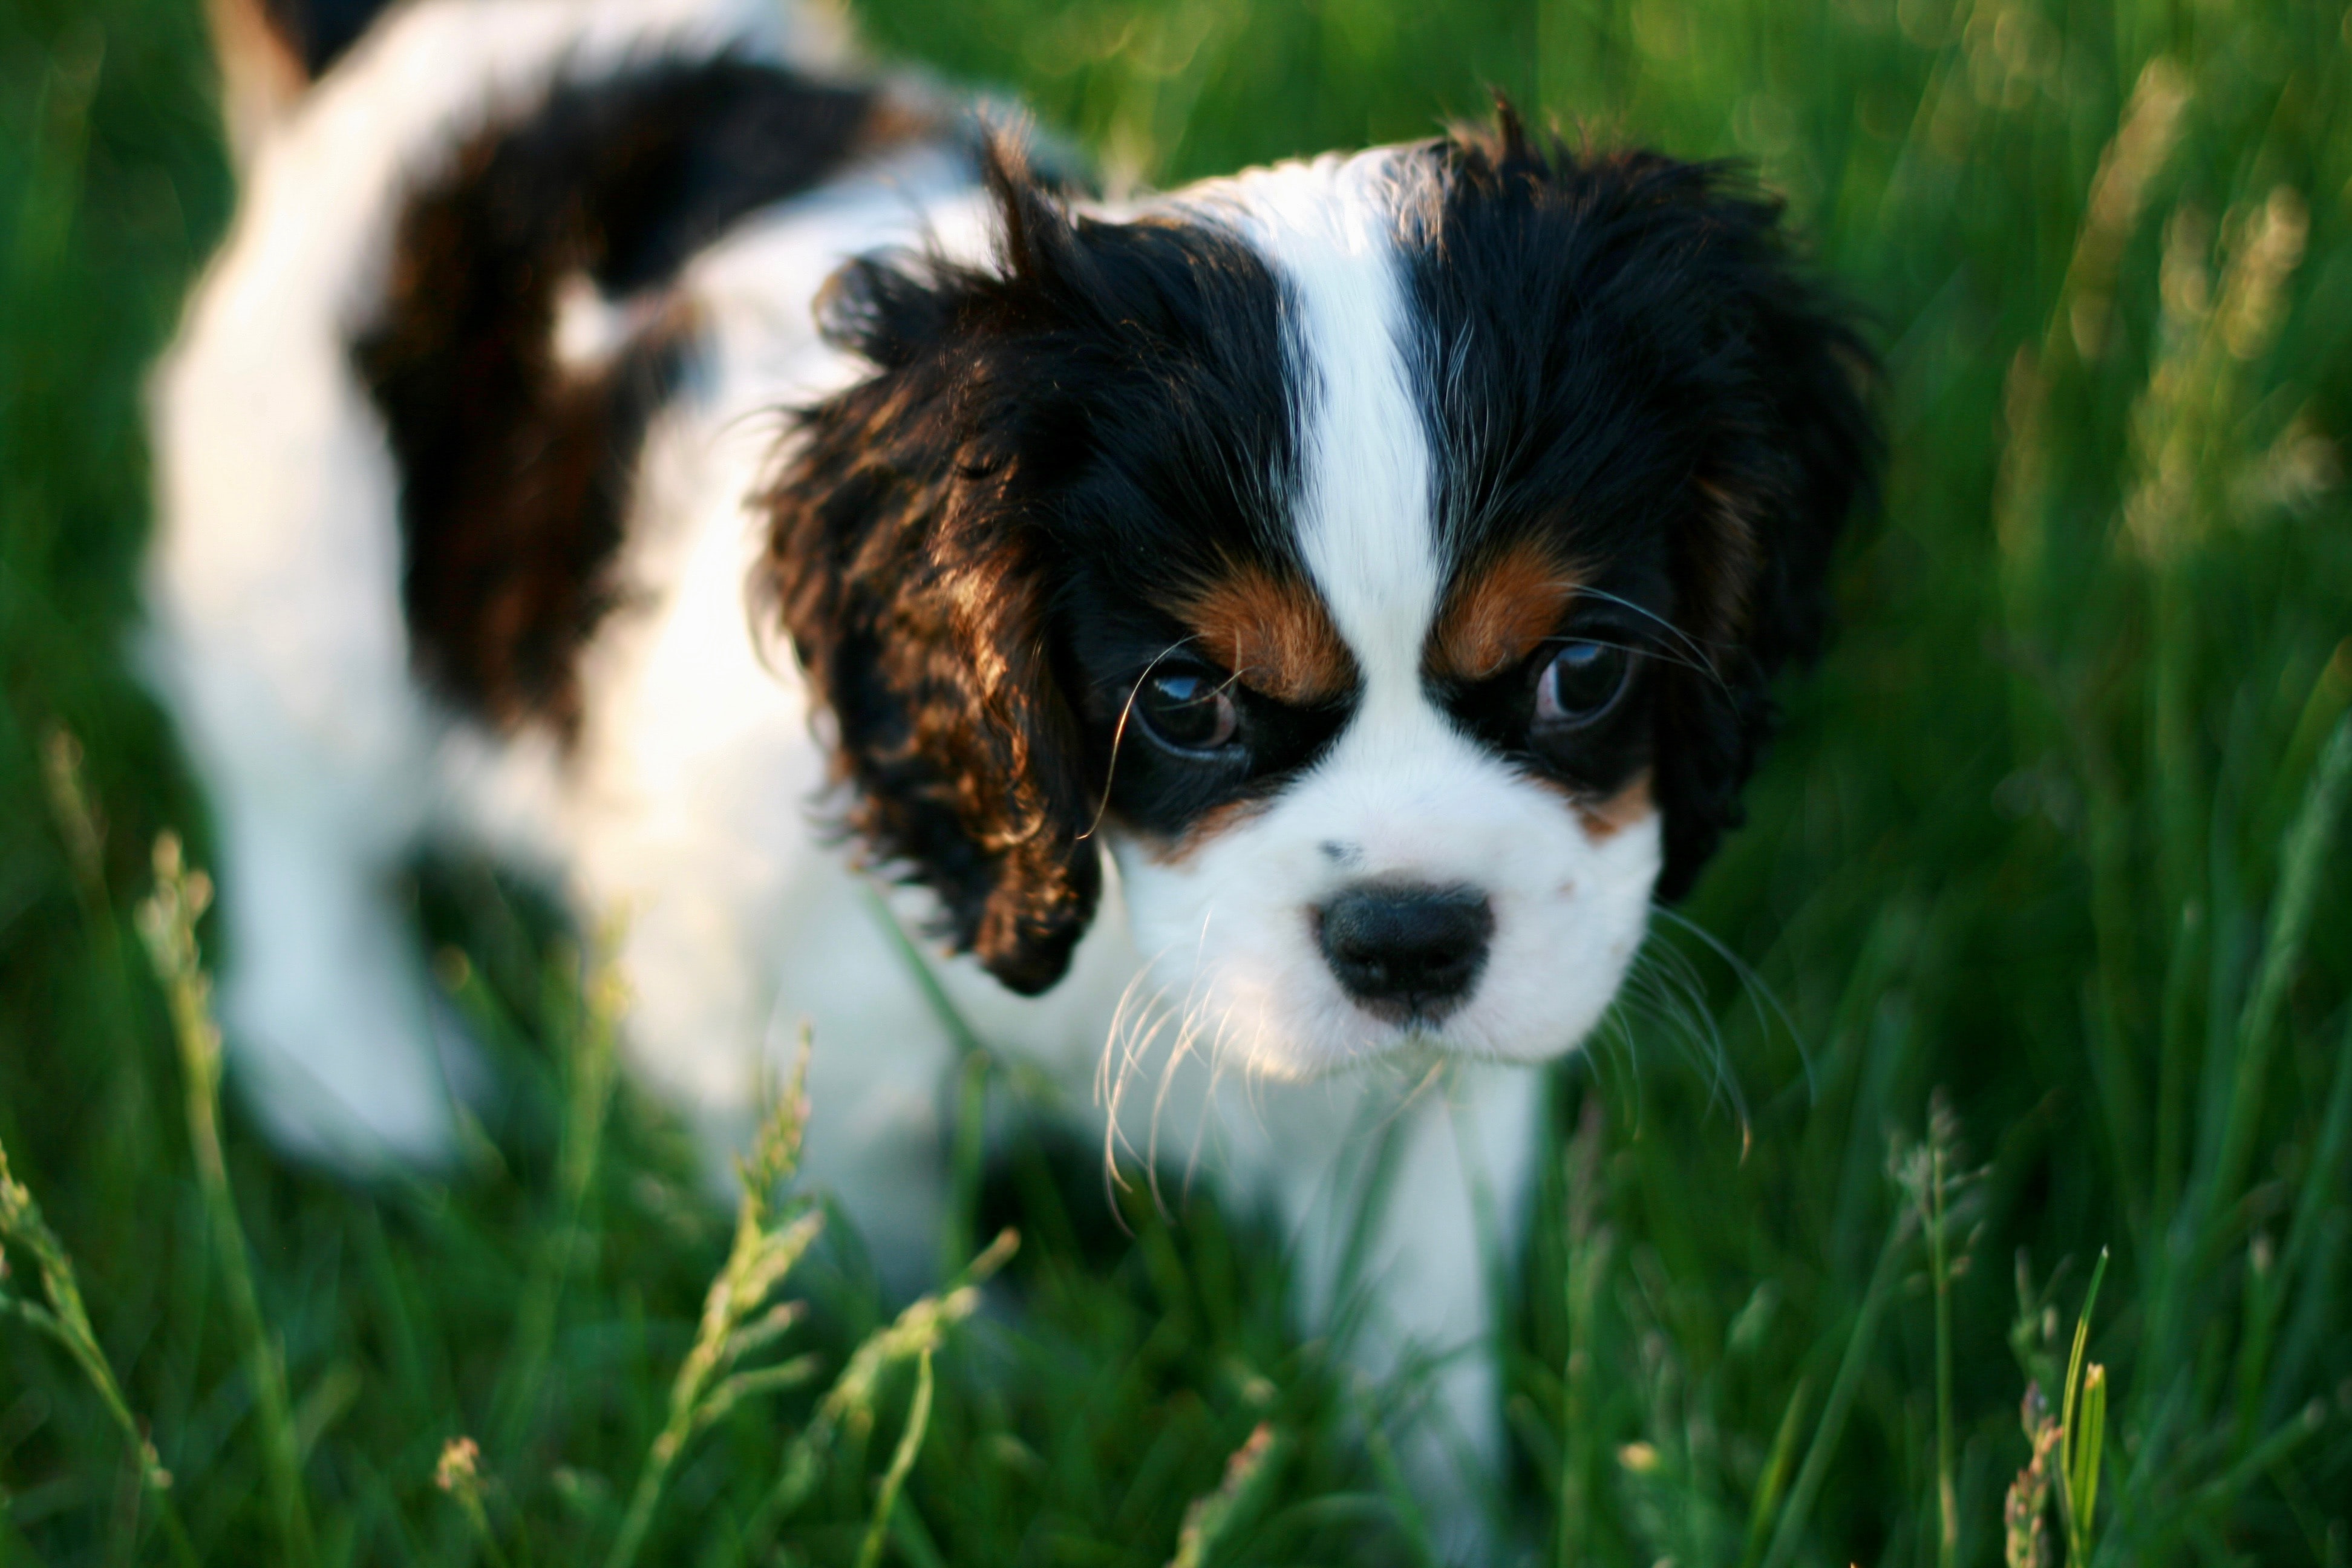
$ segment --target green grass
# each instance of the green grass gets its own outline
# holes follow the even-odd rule
[[[2352,37],[2340,4],[2200,0],[1471,0],[867,2],[877,44],[1020,92],[1123,174],[1168,182],[1283,153],[1421,134],[1497,87],[1597,136],[1754,159],[1875,323],[1894,456],[1885,517],[1842,557],[1840,641],[1804,682],[1738,835],[1684,912],[1714,941],[1666,929],[1607,1040],[1556,1077],[1559,1136],[1525,1252],[1510,1343],[1511,1535],[1532,1563],[2352,1563],[2352,522],[2339,468],[2352,415]],[[0,1194],[0,1562],[1412,1563],[1375,1391],[1285,1328],[1282,1267],[1257,1226],[1200,1203],[1105,1254],[1097,1215],[1026,1171],[1004,1312],[955,1296],[894,1324],[841,1229],[780,1279],[758,1276],[802,1210],[714,1207],[680,1129],[610,1073],[606,1005],[544,912],[470,867],[423,876],[418,904],[509,1086],[465,1180],[362,1194],[276,1163],[229,1102],[214,1142],[193,973],[156,984],[135,919],[165,828],[204,851],[203,805],[125,657],[146,510],[138,384],[228,205],[194,6],[184,0],[0,0],[0,1134],[11,1173]]]

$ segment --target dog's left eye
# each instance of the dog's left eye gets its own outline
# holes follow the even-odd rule
[[[1580,640],[1566,643],[1538,674],[1536,689],[1534,722],[1538,731],[1558,732],[1580,730],[1594,722],[1612,709],[1629,682],[1633,662],[1631,652],[1615,645]]]
[[[1156,673],[1145,679],[1135,694],[1135,712],[1148,732],[1164,745],[1181,752],[1208,752],[1231,743],[1239,728],[1238,708],[1225,685],[1200,671],[1183,670]]]

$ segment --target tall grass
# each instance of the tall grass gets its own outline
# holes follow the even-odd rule
[[[1286,153],[1422,134],[1499,88],[1594,136],[1752,159],[1868,315],[1890,364],[1888,508],[1842,558],[1839,643],[1787,696],[1788,725],[1738,835],[1683,914],[1716,942],[1662,929],[1643,1003],[1554,1080],[1557,1134],[1504,1337],[1515,1461],[1500,1536],[1524,1561],[1645,1564],[2352,1562],[2352,529],[2341,468],[2352,403],[2352,38],[2342,6],[2312,0],[1483,0],[1244,5],[1240,0],[860,0],[879,47],[1018,90],[1127,179],[1177,180]],[[1036,1148],[991,1193],[961,1167],[955,1263],[1005,1218],[1023,1240],[994,1285],[902,1313],[879,1295],[844,1226],[797,1252],[818,1211],[766,1175],[730,1226],[678,1126],[610,1069],[610,993],[529,894],[466,866],[419,868],[417,912],[503,1083],[462,1176],[360,1192],[278,1164],[212,1088],[188,1030],[194,949],[154,980],[133,923],[166,828],[205,858],[204,806],[124,658],[145,510],[138,384],[227,207],[194,5],[184,0],[0,0],[0,1561],[1129,1563],[1415,1561],[1415,1531],[1386,1482],[1385,1399],[1287,1328],[1280,1250],[1251,1215],[1129,1205],[1127,1237]],[[1024,1097],[977,1045],[942,1096],[943,1124],[998,1123]]]

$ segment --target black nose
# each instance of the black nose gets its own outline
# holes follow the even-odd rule
[[[1333,973],[1349,994],[1375,1015],[1399,1022],[1410,1017],[1432,1021],[1453,1010],[1473,987],[1485,963],[1495,921],[1486,895],[1472,888],[1438,888],[1423,884],[1375,883],[1347,890],[1317,910],[1319,942]]]

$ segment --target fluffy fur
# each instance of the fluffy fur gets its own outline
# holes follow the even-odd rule
[[[987,1037],[1058,1077],[1119,1160],[1200,1159],[1235,1194],[1266,1198],[1297,1237],[1308,1317],[1326,1315],[1376,1142],[1396,1161],[1362,1280],[1378,1305],[1368,1362],[1475,1344],[1488,1330],[1479,1212],[1511,1217],[1528,1183],[1538,1062],[1576,1047],[1616,994],[1657,894],[1685,889],[1728,826],[1769,729],[1770,677],[1819,641],[1824,563],[1874,463],[1859,343],[1791,268],[1773,209],[1726,171],[1643,154],[1580,156],[1519,126],[1251,172],[1114,209],[1059,193],[932,93],[847,77],[803,19],[719,0],[415,0],[370,30],[258,140],[236,221],[155,384],[161,522],[151,565],[151,665],[215,796],[229,939],[224,1005],[240,1082],[284,1143],[349,1168],[439,1157],[469,1058],[438,1011],[388,889],[420,843],[455,840],[548,879],[586,924],[618,921],[634,1060],[726,1146],[776,1042],[816,1026],[810,1177],[837,1192],[891,1273],[910,1282],[936,1253],[945,1037],[900,953],[901,926],[939,942],[943,984]],[[1450,1415],[1490,1457],[1498,1439],[1488,1358],[1471,1353],[1444,1380]]]

